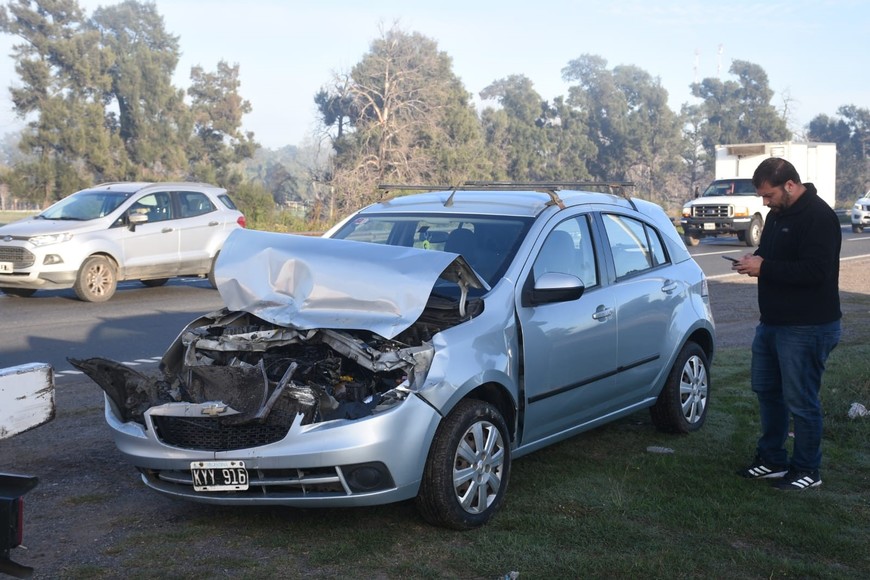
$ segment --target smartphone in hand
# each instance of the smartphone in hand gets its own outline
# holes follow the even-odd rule
[[[739,259],[730,256],[724,255],[721,257],[732,262],[733,263],[735,263],[739,261]]]

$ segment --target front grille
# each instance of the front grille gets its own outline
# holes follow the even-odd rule
[[[34,263],[35,258],[33,254],[24,248],[15,246],[0,246],[0,261],[13,263],[13,269],[21,269],[31,267]]]
[[[696,205],[692,207],[693,213],[693,217],[704,218],[726,218],[731,217],[730,206],[728,205]]]
[[[249,487],[248,491],[220,492],[198,492],[200,496],[244,498],[273,497],[281,496],[289,498],[309,496],[346,496],[351,494],[352,490],[342,483],[343,477],[338,466],[334,467],[297,469],[248,469]],[[158,481],[165,485],[177,486],[191,492],[193,483],[190,471],[144,470],[145,476]],[[393,487],[392,479],[387,478],[383,484],[387,487]]]
[[[164,443],[171,446],[187,449],[209,451],[225,451],[252,448],[277,442],[284,438],[288,432],[293,416],[279,417],[273,412],[268,423],[251,422],[239,425],[233,424],[232,417],[210,417],[196,418],[152,415],[157,437]]]

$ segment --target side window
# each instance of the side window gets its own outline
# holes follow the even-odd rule
[[[215,211],[215,206],[207,196],[200,192],[186,192],[182,191],[177,193],[182,218],[194,217]]]
[[[648,225],[638,220],[624,216],[612,214],[603,214],[602,216],[612,252],[617,278],[631,275],[651,269],[667,262],[667,258],[662,241],[657,231]]]
[[[167,220],[173,218],[170,196],[169,192],[158,192],[143,196],[131,206],[129,213],[144,213],[148,218],[148,222],[157,222]]]
[[[573,275],[579,278],[587,288],[597,285],[598,281],[596,263],[588,220],[582,216],[577,218],[571,218],[560,223],[549,233],[533,266],[533,275],[536,280],[542,273],[557,272]]]

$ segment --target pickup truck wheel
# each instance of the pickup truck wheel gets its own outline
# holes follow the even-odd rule
[[[115,292],[117,285],[117,277],[114,266],[110,260],[103,256],[91,256],[84,261],[78,273],[73,289],[80,300],[88,302],[104,302],[110,299]]]
[[[147,287],[158,287],[163,285],[167,283],[168,278],[159,278],[161,279],[156,279],[140,280],[141,283]]]
[[[854,225],[854,224],[850,227],[852,227],[852,232],[855,233],[859,233],[863,232],[863,227],[858,225]]]
[[[19,288],[14,288],[4,287],[0,289],[4,294],[15,297],[29,297],[33,295],[36,291],[35,289]]]
[[[705,353],[699,345],[693,342],[688,342],[681,351],[654,406],[650,408],[651,416],[654,424],[661,431],[673,433],[688,433],[700,429],[706,419],[710,381],[709,364]]]
[[[684,241],[687,246],[693,247],[699,245],[700,241],[700,237],[690,235],[689,233],[684,236]]]
[[[762,227],[762,221],[757,217],[753,217],[750,223],[748,230],[745,231],[743,242],[750,247],[756,247],[760,242]]]
[[[469,399],[461,402],[443,421],[436,432],[427,460],[416,505],[424,519],[432,524],[459,530],[476,528],[488,522],[501,505],[507,488],[510,471],[510,457],[509,438],[505,421],[495,407],[483,401]]]

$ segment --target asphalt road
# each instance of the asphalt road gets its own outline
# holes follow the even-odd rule
[[[99,356],[147,368],[155,365],[165,350],[187,323],[201,315],[221,308],[223,304],[217,291],[211,288],[206,280],[194,278],[178,278],[159,288],[147,288],[137,282],[123,282],[114,297],[106,303],[95,304],[78,301],[72,290],[38,292],[30,298],[18,298],[0,294],[0,369],[32,362],[44,362],[52,365],[58,381],[81,374],[66,361],[67,357],[84,358]],[[730,270],[730,263],[722,255],[738,257],[753,250],[734,238],[704,238],[699,245],[688,250],[712,280],[736,276]],[[841,255],[845,263],[856,257],[870,255],[870,233],[853,234],[848,226],[843,228],[843,247]]]

